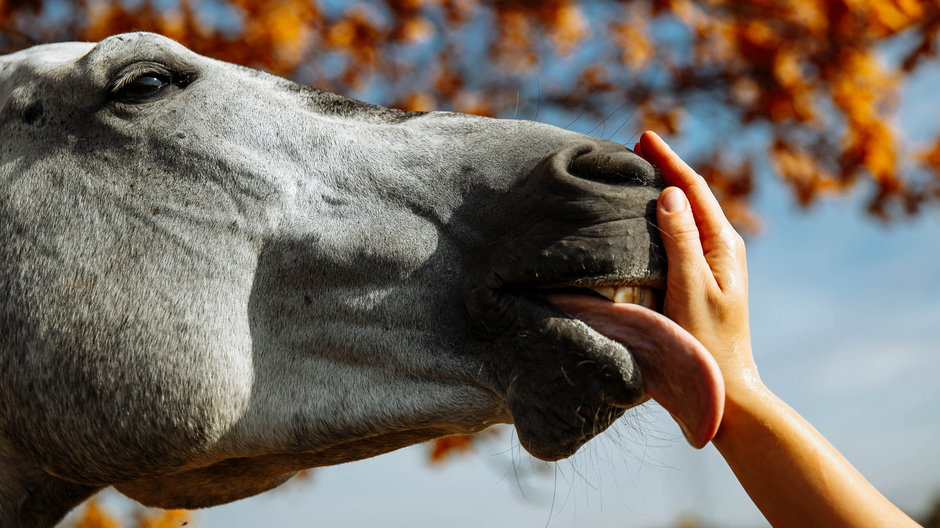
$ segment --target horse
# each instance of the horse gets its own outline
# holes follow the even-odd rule
[[[0,58],[0,526],[49,527],[96,490],[109,486],[146,505],[192,509],[225,503],[275,488],[299,470],[365,458],[445,435],[471,434],[496,423],[514,423],[522,447],[544,461],[567,457],[656,390],[667,391],[674,363],[660,349],[689,345],[670,334],[673,324],[654,311],[664,285],[665,261],[655,223],[655,201],[663,185],[654,167],[622,145],[535,122],[441,112],[417,113],[376,106],[196,54],[165,36],[131,32],[92,43],[41,44]],[[637,338],[625,343],[609,340],[552,304],[549,297],[558,291],[634,303]],[[713,386],[705,372],[694,382]]]

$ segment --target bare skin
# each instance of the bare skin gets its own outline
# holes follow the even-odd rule
[[[919,526],[874,488],[815,428],[769,390],[761,380],[752,355],[748,319],[746,248],[740,235],[731,226],[703,178],[678,157],[656,133],[645,132],[634,150],[660,169],[668,187],[660,194],[657,213],[669,264],[664,313],[695,336],[708,349],[718,363],[725,382],[725,412],[713,442],[756,505],[774,527],[826,526],[831,527]]]

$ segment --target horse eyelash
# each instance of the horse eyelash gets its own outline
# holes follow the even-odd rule
[[[120,73],[109,83],[108,90],[109,94],[116,94],[121,90],[140,77],[150,75],[166,78],[169,83],[182,87],[189,85],[194,79],[195,75],[190,72],[175,72],[164,65],[156,62],[147,61],[135,63],[122,69]]]

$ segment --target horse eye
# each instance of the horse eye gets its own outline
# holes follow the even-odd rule
[[[170,84],[169,79],[163,76],[152,74],[137,77],[121,88],[117,93],[118,98],[131,101],[148,97],[154,95]]]

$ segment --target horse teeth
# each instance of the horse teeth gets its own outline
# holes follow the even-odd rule
[[[613,301],[615,296],[616,288],[611,286],[600,286],[596,287],[592,287],[591,289],[603,296]]]
[[[592,290],[616,303],[627,303],[640,305],[652,309],[656,309],[656,297],[652,289],[643,287],[625,286],[599,286],[595,287],[591,287]]]

